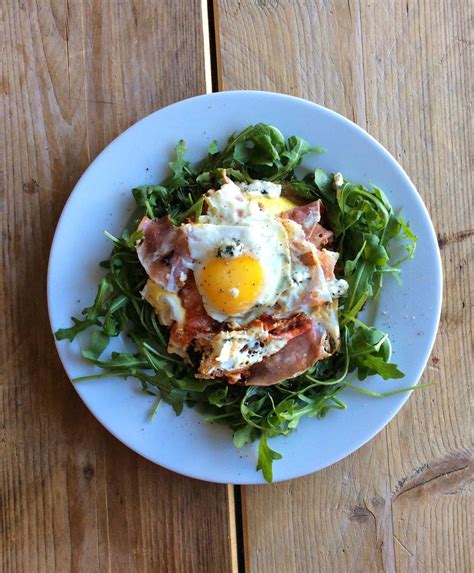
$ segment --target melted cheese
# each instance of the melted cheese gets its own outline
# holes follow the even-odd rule
[[[143,298],[153,306],[161,324],[168,326],[172,324],[172,321],[183,322],[185,317],[185,311],[178,296],[177,295],[166,290],[149,279],[146,284],[141,294],[142,294]]]

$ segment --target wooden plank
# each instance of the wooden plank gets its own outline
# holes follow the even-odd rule
[[[441,240],[444,274],[444,304],[438,340],[424,379],[439,379],[439,385],[427,392],[418,392],[391,425],[387,434],[391,483],[395,559],[399,570],[446,571],[468,571],[473,569],[473,555],[469,538],[472,533],[472,512],[468,512],[473,473],[469,386],[474,379],[472,364],[472,308],[470,304],[474,274],[472,264],[472,197],[473,173],[469,157],[470,121],[468,84],[470,77],[467,40],[469,35],[467,3],[442,1],[402,5],[398,3],[388,10],[382,4],[362,5],[362,22],[383,22],[383,41],[373,28],[364,27],[364,69],[373,86],[385,86],[367,92],[367,119],[369,128],[407,168],[427,205]],[[460,172],[466,180],[460,185]],[[383,57],[381,67],[376,56]]]
[[[469,303],[474,276],[472,268],[472,170],[469,163],[469,115],[468,4],[444,0],[411,2],[311,1],[258,0],[254,1],[218,0],[223,89],[263,89],[298,95],[330,107],[354,120],[380,140],[402,164],[417,185],[439,233],[445,276],[445,299],[439,337],[423,380],[438,379],[439,386],[415,393],[397,418],[375,439],[347,459],[319,473],[292,482],[243,489],[244,529],[247,571],[303,572],[324,571],[469,571],[473,569],[469,537],[472,532],[472,515],[468,511],[468,497],[472,490],[472,442],[469,391],[473,379],[471,346],[472,308]]]
[[[232,530],[228,488],[179,477],[148,462],[121,445],[93,419],[68,382],[55,351],[47,317],[45,287],[47,259],[55,225],[68,194],[93,157],[122,130],[147,113],[179,99],[206,91],[201,3],[197,0],[176,3],[53,0],[48,2],[6,0],[3,7],[2,147],[2,247],[0,357],[2,367],[0,393],[0,503],[1,507],[0,570],[6,572],[29,571],[120,571],[223,572],[233,570]]]

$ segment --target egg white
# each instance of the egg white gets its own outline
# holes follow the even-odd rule
[[[258,180],[254,180],[249,183],[243,182],[238,184],[239,188],[246,193],[250,195],[257,196],[264,196],[272,198],[279,198],[281,194],[282,188],[281,184],[277,184],[269,181]]]

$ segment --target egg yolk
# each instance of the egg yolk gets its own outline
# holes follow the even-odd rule
[[[260,204],[261,207],[266,211],[272,214],[278,214],[285,211],[292,209],[297,206],[294,202],[289,199],[285,197],[279,197],[275,198],[263,196],[259,197],[251,197],[249,201],[254,201]]]
[[[256,301],[262,289],[264,282],[264,271],[259,261],[248,255],[243,255],[238,257],[229,259],[223,258],[217,258],[210,261],[205,265],[200,274],[199,281],[201,289],[217,310],[228,315],[236,315],[250,308]]]

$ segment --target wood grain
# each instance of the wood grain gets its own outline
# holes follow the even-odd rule
[[[149,463],[120,444],[97,423],[82,404],[66,378],[55,351],[47,317],[45,287],[47,259],[54,228],[68,194],[87,165],[112,138],[142,116],[166,104],[205,91],[203,26],[200,1],[173,2],[93,0],[7,1],[2,3],[2,171],[1,227],[2,245],[0,356],[1,364],[0,409],[0,506],[1,512],[0,567],[1,572],[108,571],[224,572],[233,570],[231,538],[233,517],[229,509],[227,488],[183,478]]]
[[[414,394],[405,407],[381,434],[353,455],[330,468],[295,482],[243,489],[247,570],[252,572],[377,571],[472,572],[472,519],[473,450],[470,390],[474,376],[472,365],[472,248],[472,172],[469,141],[472,128],[468,83],[472,73],[468,52],[468,3],[459,0],[369,2],[361,1],[218,0],[223,89],[263,89],[298,95],[332,108],[359,123],[386,146],[412,177],[430,212],[439,236],[445,276],[445,297],[439,336],[423,380],[438,379],[438,386]]]

